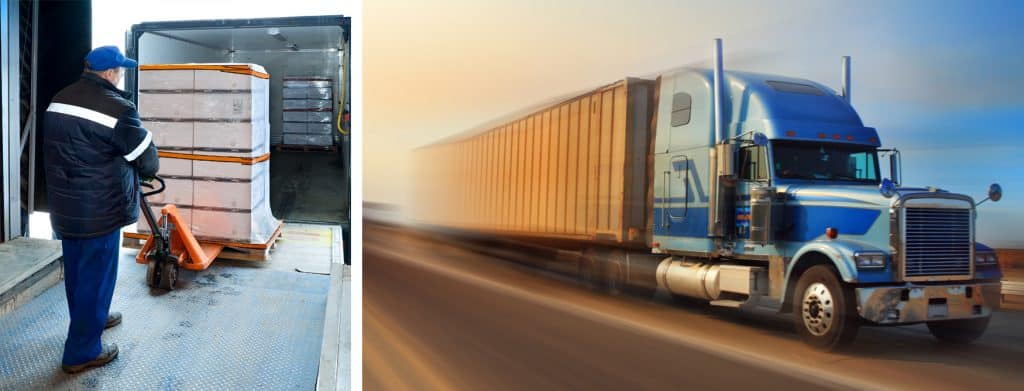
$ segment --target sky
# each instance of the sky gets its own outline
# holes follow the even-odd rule
[[[514,111],[572,92],[587,90],[627,76],[650,76],[683,66],[709,66],[713,38],[724,38],[724,68],[806,78],[839,89],[841,55],[852,56],[852,99],[865,125],[877,128],[886,147],[898,147],[903,153],[903,178],[908,185],[933,186],[983,199],[990,183],[999,182],[1005,191],[1003,201],[979,206],[978,238],[995,246],[1024,248],[1024,239],[1012,233],[1015,222],[1024,220],[1024,156],[1016,150],[1024,144],[1024,51],[1024,3],[1004,1],[865,1],[859,2],[811,1],[760,2],[756,1],[537,1],[442,0],[426,2],[375,0],[364,2],[364,200],[415,207],[409,155],[414,148],[473,128]]]

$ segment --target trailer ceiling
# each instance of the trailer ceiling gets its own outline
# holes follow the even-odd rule
[[[151,31],[149,33],[160,36],[194,44],[211,49],[237,52],[264,51],[292,51],[290,45],[294,45],[299,51],[338,51],[343,41],[343,29],[339,26],[304,26],[300,27],[245,27],[229,29],[218,28],[214,29]]]

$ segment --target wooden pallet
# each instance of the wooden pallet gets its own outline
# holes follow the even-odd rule
[[[267,261],[271,260],[272,253],[276,248],[278,240],[283,240],[282,235],[282,225],[281,223],[267,243],[259,244],[255,244],[198,239],[199,243],[219,244],[224,245],[224,248],[216,259],[248,261]],[[122,247],[137,249],[141,249],[148,238],[148,234],[125,232],[123,234]]]
[[[275,150],[280,151],[288,151],[311,152],[337,152],[337,146],[333,145],[329,146],[303,145],[290,145],[283,144],[275,146]]]

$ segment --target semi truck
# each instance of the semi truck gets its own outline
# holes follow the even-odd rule
[[[952,343],[967,343],[982,335],[999,300],[1001,274],[994,250],[976,241],[976,203],[972,196],[902,183],[899,150],[884,148],[878,130],[864,125],[850,101],[850,57],[842,58],[842,87],[838,92],[813,81],[783,76],[723,70],[721,40],[715,40],[713,69],[684,69],[648,79],[627,78],[508,120],[417,149],[417,202],[412,219],[421,224],[480,236],[543,244],[557,250],[554,259],[576,263],[571,269],[589,287],[613,293],[632,291],[651,296],[659,289],[676,298],[743,310],[759,308],[791,314],[796,331],[808,345],[825,350],[839,349],[854,340],[859,327],[925,323],[935,338]],[[986,200],[999,201],[1003,190],[994,183]],[[888,177],[883,177],[881,160],[888,160]]]

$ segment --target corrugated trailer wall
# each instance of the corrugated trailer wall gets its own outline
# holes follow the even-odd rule
[[[650,210],[648,157],[652,142],[653,80],[626,79],[548,107],[484,132],[417,150],[417,179],[420,199],[413,212],[417,219],[428,224],[463,229],[546,238],[559,238],[627,245],[643,245],[647,242]]]

